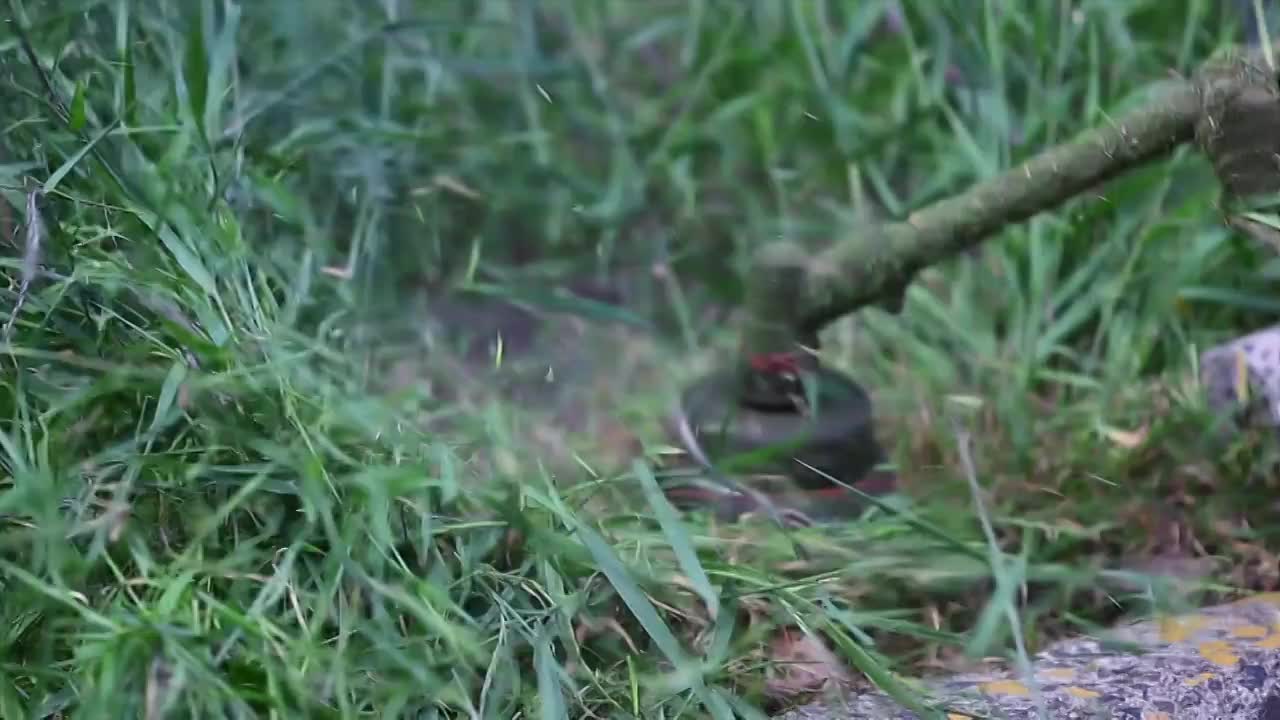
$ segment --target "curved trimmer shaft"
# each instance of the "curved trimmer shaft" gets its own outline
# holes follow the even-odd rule
[[[1275,73],[1260,50],[1208,63],[1193,78],[1167,81],[1152,87],[1150,102],[1068,142],[1046,151],[962,193],[915,212],[904,221],[890,223],[837,244],[816,255],[796,244],[783,240],[761,247],[754,257],[746,301],[747,315],[741,341],[742,358],[749,367],[762,365],[760,359],[796,354],[802,347],[814,347],[819,330],[832,321],[870,304],[900,305],[903,293],[919,271],[972,247],[1012,223],[1024,221],[1114,177],[1163,156],[1181,144],[1197,139],[1209,156],[1228,193],[1239,195],[1280,190],[1280,169],[1275,162],[1280,146],[1280,102]],[[744,396],[760,385],[749,373]]]

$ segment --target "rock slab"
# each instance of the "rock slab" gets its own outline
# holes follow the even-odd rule
[[[1141,720],[1280,720],[1280,593],[1269,593],[1179,616],[1160,617],[1118,627],[1103,636],[1076,638],[1057,642],[1033,658],[1031,677],[1022,677],[1007,668],[984,673],[956,675],[924,682],[926,703],[938,708],[945,719],[996,718],[1030,720],[1040,717],[1041,706],[1047,718]],[[921,716],[906,710],[884,694],[836,697],[779,715],[780,720],[920,720]]]

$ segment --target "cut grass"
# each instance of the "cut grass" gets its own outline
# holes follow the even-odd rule
[[[328,0],[235,3],[83,2],[73,8],[10,0],[26,40],[0,40],[7,96],[0,173],[11,322],[0,401],[0,717],[761,717],[761,707],[804,694],[768,654],[778,628],[819,632],[858,673],[915,703],[898,676],[966,654],[1024,656],[1046,637],[1175,600],[1115,571],[1128,557],[1178,550],[1227,556],[1219,581],[1271,588],[1268,466],[1252,440],[1236,452],[1208,441],[1186,376],[1196,349],[1265,323],[1277,307],[1259,251],[1221,228],[1208,167],[1190,150],[1118,181],[923,277],[898,318],[869,311],[830,329],[827,356],[873,388],[908,492],[854,522],[795,532],[807,559],[766,523],[724,527],[697,515],[677,519],[643,470],[602,445],[619,422],[657,453],[659,417],[674,388],[727,346],[723,309],[740,295],[745,250],[782,232],[821,245],[871,217],[901,216],[1119,111],[1171,68],[1184,73],[1239,34],[1228,3],[1173,1],[760,3],[605,0],[344,3]],[[614,311],[545,290],[575,275],[623,283],[640,326],[564,381],[583,393],[579,433],[553,458],[545,443],[549,412],[481,392],[520,360],[513,348],[465,383],[448,373],[446,343],[421,329],[444,289],[469,288],[586,314]],[[387,379],[393,363],[408,360],[409,384]]]

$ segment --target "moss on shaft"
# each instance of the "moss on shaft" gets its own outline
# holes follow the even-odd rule
[[[1181,144],[1195,139],[1205,117],[1221,116],[1222,105],[1261,87],[1274,87],[1274,74],[1257,72],[1262,60],[1254,53],[1226,62],[1208,64],[1190,80],[1167,81],[1155,89],[1155,100],[1104,125],[1039,154],[1000,175],[914,213],[904,221],[881,225],[814,256],[788,242],[764,245],[755,256],[746,302],[747,317],[742,346],[745,355],[793,351],[798,344],[811,344],[823,326],[844,315],[874,303],[895,303],[921,269],[949,258],[995,234],[1008,225],[1029,219],[1125,172],[1159,158]]]

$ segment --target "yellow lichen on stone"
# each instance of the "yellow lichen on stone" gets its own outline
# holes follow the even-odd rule
[[[1280,627],[1273,628],[1272,633],[1263,639],[1254,644],[1261,649],[1273,649],[1280,648]]]
[[[1216,677],[1215,673],[1201,673],[1188,679],[1183,683],[1193,687],[1204,683]]]
[[[1186,641],[1194,633],[1208,624],[1208,619],[1199,615],[1189,615],[1187,616],[1165,618],[1159,621],[1160,639],[1167,643],[1177,643]]]
[[[1101,693],[1089,689],[1076,686],[1071,686],[1065,689],[1065,691],[1072,696],[1083,699],[1092,699],[1100,697]]]
[[[1060,681],[1069,681],[1075,678],[1077,674],[1075,670],[1070,668],[1050,668],[1042,671],[1042,676],[1046,679]]]
[[[1267,628],[1257,625],[1243,625],[1232,629],[1231,634],[1233,637],[1249,639],[1265,638],[1269,632]]]
[[[1209,641],[1198,646],[1199,653],[1207,660],[1216,664],[1224,666],[1234,666],[1240,659],[1234,652],[1229,643],[1222,641]]]
[[[1011,680],[997,680],[982,684],[980,687],[983,692],[993,695],[1014,695],[1023,696],[1030,695],[1030,689],[1022,683]]]

